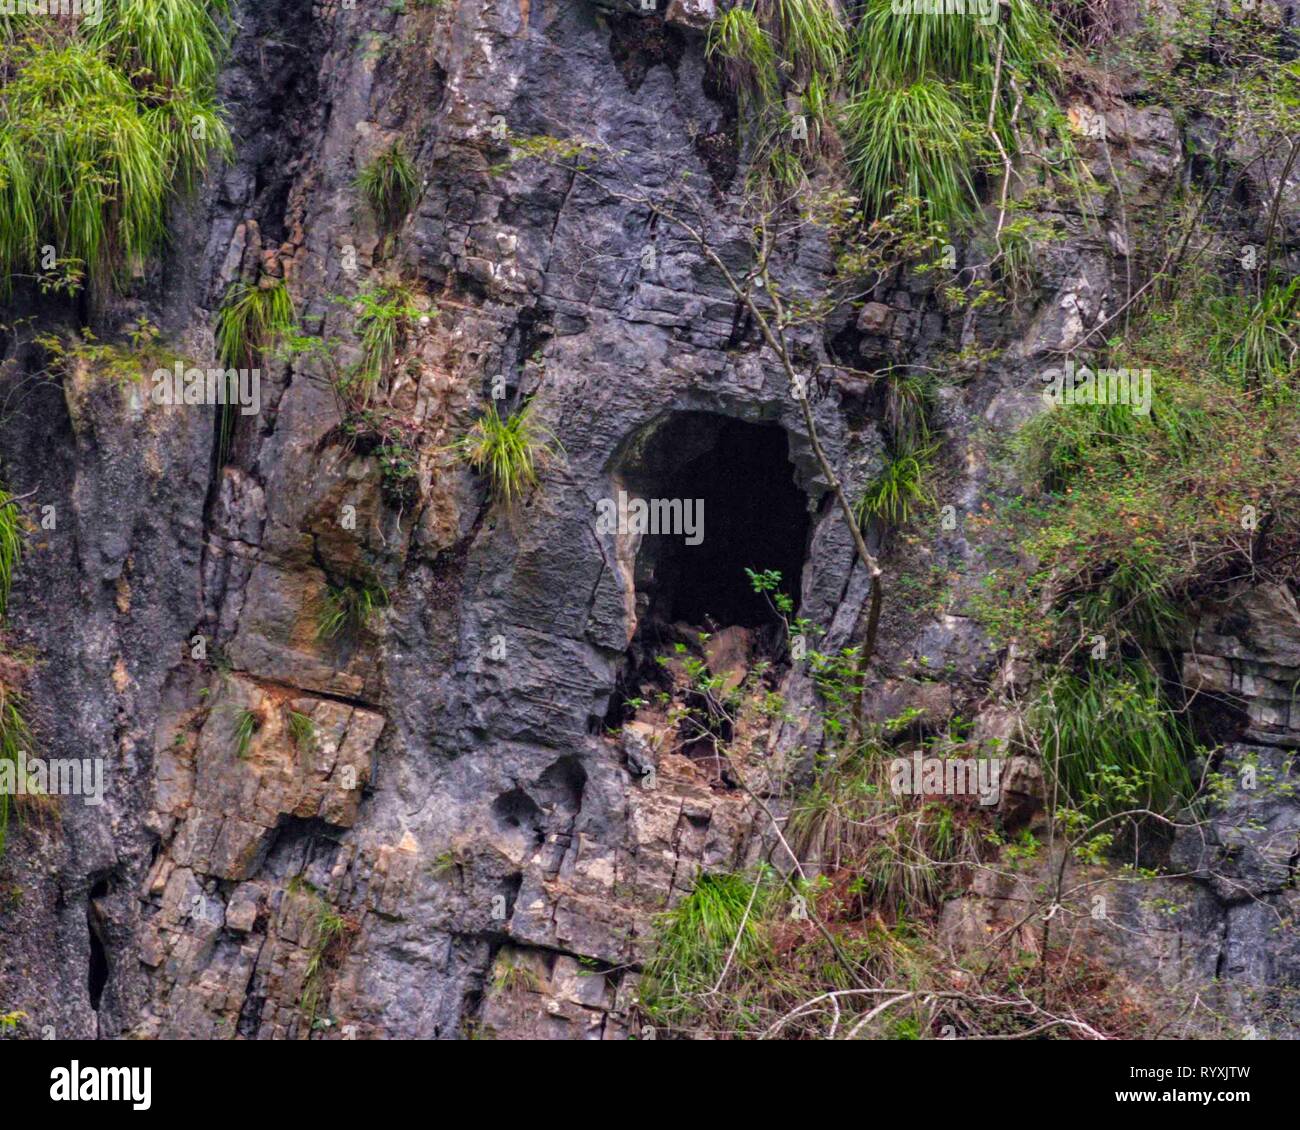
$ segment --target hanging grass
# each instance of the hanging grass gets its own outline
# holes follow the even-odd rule
[[[1039,735],[1043,765],[1060,789],[1059,802],[1085,813],[1090,818],[1136,808],[1147,808],[1160,813],[1171,813],[1192,796],[1193,788],[1187,763],[1194,749],[1180,718],[1168,710],[1156,671],[1145,661],[1093,663],[1085,674],[1062,673],[1048,684],[1034,711],[1033,725]]]
[[[383,229],[395,227],[413,207],[418,197],[419,177],[413,162],[406,154],[400,141],[395,141],[392,145],[379,153],[364,166],[357,177],[355,183]]]
[[[254,368],[265,353],[272,349],[278,339],[293,327],[295,316],[292,300],[283,280],[273,280],[266,286],[236,282],[227,293],[218,312],[216,334],[217,354],[225,368]]]
[[[728,10],[710,26],[706,47],[706,58],[719,61],[728,86],[737,96],[743,116],[766,111],[778,101],[781,92],[777,56],[773,42],[752,11],[737,6]]]
[[[493,497],[508,505],[518,500],[538,483],[537,466],[553,454],[552,443],[559,447],[552,433],[532,418],[532,403],[525,405],[511,416],[502,419],[494,402],[456,446],[462,458],[472,467],[487,478]]]
[[[351,381],[360,386],[365,400],[369,399],[370,392],[380,384],[394,361],[400,341],[413,324],[426,312],[414,305],[414,292],[408,287],[398,283],[360,294],[354,299],[359,308],[356,325],[361,338],[363,355]]]
[[[213,98],[222,39],[211,8],[200,0],[123,0],[107,8],[102,22],[95,27],[44,25],[20,36],[12,30],[4,61],[5,84],[0,89],[0,263],[5,279],[37,270],[44,246],[52,246],[60,262],[79,264],[94,283],[119,281],[124,263],[156,253],[166,239],[166,207],[173,189],[191,187],[213,151],[229,157],[231,142]]]
[[[998,42],[1002,42],[1003,81],[1009,71],[1021,80],[1056,71],[1059,48],[1051,17],[1031,0],[1010,0],[998,23],[989,26],[979,18],[948,13],[934,14],[894,13],[892,0],[870,0],[855,31],[852,55],[853,79],[862,84],[875,80],[906,81],[929,75],[942,76],[953,82],[968,84],[972,98],[987,111],[992,91]]]
[[[225,369],[257,369],[263,357],[293,328],[295,316],[292,300],[284,280],[263,280],[268,286],[236,283],[228,291],[218,311],[215,337],[218,358]],[[222,464],[229,458],[239,408],[232,401],[221,405],[220,432],[217,458]]]
[[[848,44],[847,32],[831,0],[762,0],[761,7],[768,9],[767,20],[776,31],[782,59],[801,80],[816,74],[832,76],[839,71],[844,61]]]
[[[921,78],[896,85],[882,81],[874,84],[845,107],[842,124],[850,175],[869,212],[881,216],[903,201],[912,201],[918,223],[924,212],[943,224],[959,224],[970,218],[976,197],[968,162],[969,152],[981,142],[980,129],[948,86],[936,78]]]
[[[1011,113],[1019,99],[1023,117],[1048,113],[1055,107],[1047,91],[1060,75],[1058,43],[1052,18],[1031,0],[1011,0],[998,8],[999,20],[991,25],[972,15],[896,13],[892,0],[870,0],[851,19],[829,0],[755,0],[727,10],[710,27],[707,51],[737,99],[741,133],[748,142],[758,191],[769,185],[788,192],[802,186],[817,158],[837,160],[841,150],[871,217],[888,216],[900,202],[911,202],[904,219],[920,228],[928,218],[951,228],[968,224],[978,209],[979,170],[1001,161],[988,122],[1007,151],[1017,148]],[[794,139],[785,99],[797,97],[809,122],[808,141]]]
[[[227,0],[212,0],[208,4],[187,0],[114,0],[106,5],[103,20],[86,34],[88,43],[114,59],[133,80],[144,85],[164,88],[167,93],[182,90],[194,95],[209,93],[215,89],[221,57],[228,43],[218,19],[229,14]]]

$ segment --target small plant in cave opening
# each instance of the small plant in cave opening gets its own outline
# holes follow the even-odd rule
[[[386,229],[396,226],[415,204],[419,190],[419,174],[399,139],[372,158],[358,174],[355,183],[381,226]]]
[[[538,483],[538,468],[563,450],[551,431],[533,418],[533,402],[527,403],[512,415],[502,418],[494,401],[455,446],[462,459],[487,479],[493,497],[508,506],[519,500]]]
[[[330,584],[327,588],[317,622],[317,638],[327,640],[334,639],[346,630],[353,636],[373,627],[378,614],[388,605],[388,593],[378,581],[364,582],[348,582],[338,585]]]

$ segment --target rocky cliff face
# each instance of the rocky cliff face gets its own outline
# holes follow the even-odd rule
[[[27,694],[48,757],[104,756],[108,788],[101,807],[71,803],[12,838],[4,860],[0,1001],[61,1036],[443,1038],[476,1033],[602,1039],[636,1034],[635,991],[652,919],[703,870],[732,869],[770,849],[769,827],[748,792],[662,744],[662,729],[605,727],[655,583],[637,575],[635,542],[596,527],[596,503],[710,451],[724,427],[779,430],[789,460],[782,472],[806,511],[801,609],[836,647],[854,639],[870,592],[782,374],[765,360],[720,279],[633,199],[687,172],[703,186],[717,227],[739,224],[733,112],[708,75],[693,5],[662,14],[580,0],[491,0],[395,9],[288,1],[244,8],[224,84],[238,157],[173,217],[173,247],[131,291],[91,312],[102,337],[144,314],[193,358],[211,358],[213,312],[231,281],[284,277],[303,321],[356,356],[351,298],[369,280],[401,272],[429,312],[399,357],[387,403],[417,452],[419,491],[394,494],[373,454],[348,436],[323,363],[278,361],[263,374],[261,414],[240,420],[224,462],[211,409],[149,406],[89,365],[50,379],[29,334],[6,335],[5,383],[13,405],[0,434],[8,484],[34,515],[51,505],[58,522],[32,536],[12,605],[13,635],[35,654]],[[1107,115],[1110,161],[1126,184],[1127,214],[1102,199],[1105,239],[1091,237],[1067,203],[1055,217],[1066,229],[1018,312],[944,310],[927,281],[905,279],[877,293],[866,311],[843,309],[806,348],[828,375],[813,402],[820,438],[841,478],[856,488],[879,466],[881,443],[869,399],[837,365],[847,355],[939,364],[970,348],[998,351],[943,394],[945,502],[969,517],[991,489],[988,447],[1038,405],[1039,371],[1125,301],[1127,227],[1189,170],[1168,113],[1116,100]],[[1231,801],[1206,842],[1174,847],[1188,878],[1168,881],[1194,913],[1166,920],[1135,899],[1109,940],[1121,965],[1280,992],[1300,976],[1290,923],[1300,810],[1288,786],[1259,801]],[[1293,774],[1300,620],[1286,588],[1259,588],[1205,614],[1184,658],[1186,680],[1240,701],[1249,723],[1231,752],[1287,783]],[[942,611],[888,604],[881,639],[882,717],[922,695],[935,713],[977,715],[1003,674],[999,656],[962,608],[985,566],[980,534],[963,523],[906,552],[959,579]],[[533,403],[564,449],[527,505],[506,514],[449,451],[498,379]],[[790,720],[755,720],[745,735],[747,784],[774,806],[819,741],[809,674],[797,664],[780,677]],[[400,137],[422,175],[418,205],[396,232],[378,231],[352,184],[363,162]],[[623,155],[617,169],[583,179],[542,163],[511,163],[501,124],[515,134],[589,138]],[[384,586],[389,604],[374,625],[322,639],[316,625],[330,587],[367,577]],[[809,237],[782,267],[811,289],[830,271],[829,250]],[[982,923],[1006,893],[974,891],[952,917]],[[69,325],[77,313],[50,301],[28,311],[44,329]],[[1207,854],[1231,859],[1235,883],[1197,881]],[[310,718],[315,739],[295,742],[290,715]],[[1294,1025],[1296,1010],[1270,996],[1271,1013]],[[726,470],[712,469],[718,498],[729,497]]]

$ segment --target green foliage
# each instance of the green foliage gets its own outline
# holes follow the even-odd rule
[[[14,571],[18,564],[22,550],[21,515],[11,495],[0,486],[0,621],[7,613]],[[33,736],[24,716],[22,696],[14,689],[0,684],[0,761],[9,761],[17,769],[19,751],[31,753],[34,747]],[[3,853],[9,821],[11,798],[8,792],[0,790],[0,853]]]
[[[309,715],[290,710],[287,717],[289,733],[293,743],[299,752],[310,753],[315,749],[317,734],[315,724]]]
[[[558,442],[547,428],[533,418],[531,401],[510,416],[502,418],[494,401],[456,445],[459,454],[473,469],[486,477],[493,497],[508,506],[519,500],[538,483],[538,465],[552,457]]]
[[[20,752],[31,753],[34,747],[32,734],[23,713],[23,701],[20,695],[9,689],[0,687],[0,760],[13,764],[15,777],[18,769],[18,756]],[[3,853],[7,836],[11,805],[16,808],[20,797],[11,797],[7,791],[0,790],[0,854]]]
[[[292,300],[284,281],[267,278],[260,284],[236,283],[227,291],[217,315],[216,342],[218,358],[225,368],[255,368],[261,356],[271,350],[279,338],[293,327],[295,316]]]
[[[222,52],[228,43],[217,19],[228,14],[227,0],[217,0],[209,5],[187,0],[113,0],[105,6],[105,18],[86,33],[90,44],[107,50],[135,80],[170,91],[211,92],[216,86]]]
[[[165,211],[173,186],[188,188],[203,170],[210,151],[230,156],[230,138],[215,105],[215,77],[223,41],[211,7],[203,0],[119,0],[106,5],[103,21],[95,28],[23,21],[7,26],[9,42],[0,65],[4,80],[0,101],[0,267],[5,277],[41,269],[41,248],[52,244],[68,278],[82,270],[98,283],[117,278],[124,261],[153,254],[166,239]]]
[[[246,708],[238,711],[235,716],[233,731],[233,739],[236,756],[241,760],[246,758],[250,749],[253,737],[260,727],[260,719],[255,711]]]
[[[921,447],[906,448],[892,457],[854,506],[859,522],[864,524],[870,519],[882,520],[893,525],[905,524],[917,508],[934,506],[935,500],[926,482],[937,445],[929,444]]]
[[[737,98],[742,130],[749,143],[760,184],[787,192],[804,186],[810,161],[843,157],[868,213],[875,219],[902,210],[910,229],[927,232],[933,222],[949,227],[969,222],[977,209],[978,172],[1002,164],[997,144],[1016,149],[1015,106],[1063,137],[1063,122],[1049,93],[1059,74],[1053,19],[1031,0],[1013,0],[997,7],[1001,19],[991,26],[976,18],[945,13],[930,15],[894,12],[892,0],[869,0],[853,18],[827,0],[765,0],[728,9],[710,27],[707,54]],[[787,99],[795,99],[807,127],[807,142],[796,139]]]
[[[380,464],[382,496],[392,505],[403,508],[419,498],[419,454],[420,428],[384,410],[369,408],[358,408],[348,413],[341,425],[341,430],[352,442],[360,454],[373,456]]]
[[[753,880],[738,874],[702,874],[691,893],[659,918],[656,949],[639,985],[642,1008],[654,1021],[677,1026],[689,1021],[695,995],[712,991],[734,946],[733,961],[748,969],[768,955],[768,941],[758,925],[776,888],[761,874]]]
[[[418,197],[419,189],[419,174],[399,139],[377,154],[363,167],[356,179],[356,185],[381,226],[386,229],[396,226],[412,208]]]
[[[21,515],[10,493],[0,486],[0,620],[6,616],[14,571],[20,559],[22,547],[21,528]]]
[[[1287,323],[1287,288],[1268,288],[1261,300],[1222,292],[1204,279],[1192,279],[1150,313],[1128,339],[1112,342],[1107,359],[1093,359],[1090,367],[1152,368],[1151,413],[1141,416],[1126,405],[1065,405],[1041,414],[1022,429],[1011,446],[1019,481],[1035,484],[1024,498],[1010,500],[995,518],[1033,568],[1018,566],[991,581],[998,594],[980,614],[996,631],[1020,634],[1024,643],[1043,645],[1076,640],[1081,632],[1099,632],[1115,645],[1170,646],[1178,623],[1177,606],[1234,574],[1238,566],[1260,567],[1248,549],[1255,531],[1268,527],[1270,552],[1284,556],[1300,544],[1300,514],[1294,504],[1294,484],[1300,480],[1300,418],[1293,322]]]
[[[1044,767],[1060,787],[1059,801],[1093,818],[1137,807],[1170,814],[1193,795],[1187,762],[1193,749],[1180,719],[1166,704],[1157,674],[1146,661],[1117,661],[1093,663],[1083,675],[1063,671],[1048,683],[1034,711],[1033,724],[1039,736]]]
[[[931,213],[947,221],[965,220],[975,203],[967,157],[978,139],[977,126],[950,88],[938,78],[920,78],[903,84],[874,83],[846,106],[844,117],[844,135],[851,174],[869,212],[883,214],[898,196],[926,203]]]
[[[742,112],[763,112],[779,98],[779,79],[777,55],[771,38],[762,27],[753,11],[737,6],[727,10],[710,26],[706,48],[706,57],[720,60],[729,84],[740,100]]]
[[[349,384],[360,388],[363,402],[368,401],[372,390],[380,384],[393,363],[400,343],[412,324],[427,313],[414,304],[414,291],[399,283],[372,290],[363,291],[352,300],[357,310],[357,328],[362,344],[362,360],[349,378]]]
[[[294,894],[304,894],[314,902],[315,908],[309,923],[310,935],[305,941],[309,954],[298,1004],[305,1014],[309,1029],[313,1026],[324,992],[324,976],[326,967],[331,964],[353,926],[345,917],[306,882],[297,885]]]
[[[373,627],[376,618],[388,604],[388,594],[384,587],[376,581],[362,582],[353,581],[338,585],[331,584],[327,587],[317,623],[317,639],[333,639],[346,629],[349,634],[356,635]]]

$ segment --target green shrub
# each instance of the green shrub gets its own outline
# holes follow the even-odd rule
[[[1100,633],[1116,646],[1169,647],[1177,634],[1179,606],[1246,569],[1261,568],[1260,552],[1286,557],[1300,542],[1300,513],[1294,503],[1294,484],[1300,480],[1300,421],[1296,367],[1276,312],[1287,300],[1274,289],[1261,302],[1223,293],[1205,278],[1189,280],[1180,292],[1155,307],[1132,333],[1089,366],[1152,369],[1151,411],[1141,416],[1125,405],[1074,405],[1043,412],[1023,428],[1011,445],[1016,479],[1029,485],[1024,497],[1008,502],[998,520],[1029,569],[1016,565],[1001,595],[980,614],[996,631],[1013,620],[1022,644],[1072,643],[1081,632]],[[1251,550],[1252,534],[1267,527],[1268,537]],[[1259,348],[1245,345],[1253,332]]]

